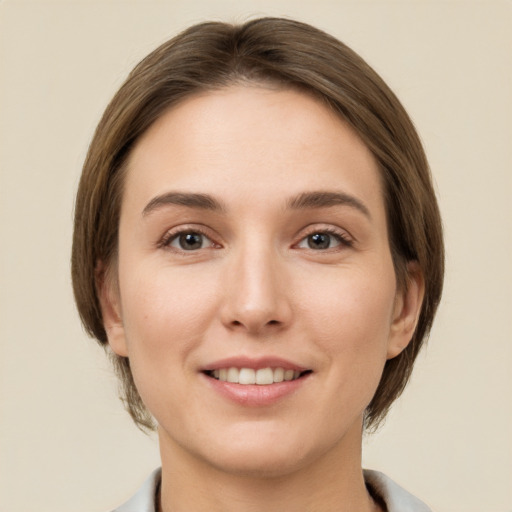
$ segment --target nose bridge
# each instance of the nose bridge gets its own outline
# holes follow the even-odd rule
[[[290,304],[286,293],[284,269],[278,252],[271,242],[256,234],[255,236],[248,236],[234,249],[228,271],[229,273],[225,304],[224,317],[225,324],[231,327],[243,328],[252,333],[257,333],[270,327],[284,326],[289,320],[291,315]]]

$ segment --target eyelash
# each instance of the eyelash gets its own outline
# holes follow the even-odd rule
[[[318,234],[323,235],[327,235],[335,239],[339,244],[342,248],[349,248],[354,245],[354,241],[349,236],[346,232],[329,227],[324,227],[326,228],[313,229],[308,233],[301,237],[300,241],[295,245],[297,246],[302,243],[306,242],[308,238]],[[325,249],[314,249],[309,246],[309,250],[321,252],[325,252],[328,251],[332,252],[338,250],[342,250],[337,246],[333,247],[329,247]]]
[[[211,236],[206,233],[206,230],[194,227],[184,227],[166,233],[162,239],[157,243],[158,248],[173,250],[177,253],[194,253],[201,249],[214,248],[222,248],[221,245],[213,241]],[[309,237],[316,235],[327,235],[335,239],[339,245],[345,248],[349,248],[353,246],[354,242],[344,231],[326,227],[327,228],[313,229],[301,237],[298,243],[294,244],[294,247],[298,247],[301,243],[305,243]],[[171,243],[178,239],[179,237],[188,234],[195,234],[200,235],[210,241],[213,246],[187,250],[185,249],[171,247]],[[307,249],[317,252],[324,252],[328,251],[332,252],[340,249],[336,246],[323,249],[315,249],[311,247]]]
[[[221,247],[220,245],[213,241],[211,236],[207,234],[205,230],[195,227],[186,227],[173,230],[165,234],[163,238],[158,242],[158,248],[162,248],[166,249],[173,250],[178,253],[192,253],[197,251],[199,249],[193,250],[180,249],[176,248],[170,246],[172,242],[177,239],[181,236],[189,234],[193,234],[200,235],[210,241],[213,246]],[[204,249],[202,246],[200,249]]]

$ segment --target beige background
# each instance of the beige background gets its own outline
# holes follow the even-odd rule
[[[512,148],[512,3],[503,1],[247,1],[4,1],[0,3],[0,511],[83,512],[109,510],[129,496],[158,462],[157,445],[134,427],[116,399],[116,384],[101,350],[83,334],[74,309],[69,276],[69,260],[73,198],[88,141],[105,105],[132,66],[154,47],[189,24],[207,19],[244,20],[251,15],[287,15],[315,24],[339,37],[363,55],[383,76],[404,102],[423,137],[436,181],[445,224],[448,255],[446,293],[428,348],[421,356],[412,383],[380,432],[365,443],[365,465],[385,472],[440,512],[510,512],[512,508]]]

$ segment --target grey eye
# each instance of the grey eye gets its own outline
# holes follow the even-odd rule
[[[321,233],[316,233],[307,237],[308,243],[309,248],[314,249],[326,249],[330,247],[331,241],[331,236],[327,234]]]
[[[187,233],[182,233],[173,238],[169,245],[176,248],[187,251],[191,251],[200,249],[204,247],[206,240],[211,246],[211,241],[207,237],[200,233],[196,232],[185,232]]]
[[[340,241],[338,237],[334,235],[324,232],[317,232],[307,236],[300,242],[299,247],[303,248],[307,248],[315,250],[322,250],[331,248],[340,245]]]

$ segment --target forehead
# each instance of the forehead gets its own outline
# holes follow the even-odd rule
[[[352,128],[322,102],[311,95],[292,89],[278,89],[252,85],[238,86],[197,94],[174,106],[160,117],[139,140],[128,160],[125,193],[127,202],[137,196],[146,200],[168,189],[211,193],[239,199],[259,193],[270,198],[278,193],[290,196],[309,190],[326,190],[338,187],[349,193],[363,193],[370,202],[382,204],[379,169],[374,157]]]

